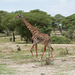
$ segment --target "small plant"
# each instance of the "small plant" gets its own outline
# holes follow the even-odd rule
[[[68,61],[65,59],[61,60],[64,61]]]
[[[67,49],[67,46],[65,49],[61,48],[59,54],[60,55],[71,55],[73,54],[68,52],[70,51]]]
[[[67,55],[67,54],[66,50],[61,50],[59,53],[59,55]]]
[[[46,57],[46,63],[44,64],[49,65],[51,64],[51,60],[50,57]]]
[[[41,75],[45,75],[45,73],[41,73]]]
[[[18,48],[16,49],[19,51],[21,51],[21,48],[17,45]]]
[[[49,50],[47,56],[46,54],[45,65],[51,65],[51,59]]]
[[[12,41],[12,37],[10,37],[10,41]]]

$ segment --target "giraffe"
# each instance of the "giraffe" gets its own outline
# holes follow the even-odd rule
[[[31,53],[34,59],[34,55],[32,51],[32,50],[34,47],[35,45],[36,53],[36,58],[38,58],[37,48],[37,44],[38,42],[42,42],[43,40],[44,44],[44,47],[43,52],[41,58],[41,60],[46,50],[47,45],[50,49],[51,51],[52,61],[53,59],[53,53],[52,52],[53,48],[52,48],[50,43],[51,41],[50,42],[50,37],[46,34],[42,33],[36,28],[29,23],[22,14],[18,14],[20,15],[16,16],[16,20],[17,18],[21,18],[26,26],[30,31],[32,34],[33,45],[32,46],[30,50]]]

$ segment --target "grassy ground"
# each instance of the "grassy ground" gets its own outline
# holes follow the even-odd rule
[[[13,68],[9,68],[8,65],[4,63],[5,64],[0,64],[0,75],[13,75],[14,74],[15,75],[16,71],[14,70],[17,70]]]
[[[54,49],[53,53],[54,57],[54,61],[50,63],[52,64],[50,65],[45,65],[46,63],[46,57],[47,57],[49,52],[48,47],[46,52],[47,53],[45,53],[42,61],[35,61],[32,56],[30,52],[30,47],[31,49],[32,44],[24,44],[24,41],[22,45],[22,41],[20,44],[20,40],[18,36],[16,39],[17,39],[16,43],[10,42],[9,38],[11,37],[0,37],[0,75],[75,75],[75,44],[52,44],[52,46]],[[39,44],[38,47],[38,54],[39,59],[42,54],[43,48],[43,44]],[[34,55],[36,54],[35,49],[34,47],[33,51]],[[18,51],[18,50],[19,46],[21,51]],[[68,54],[67,52],[68,50]]]

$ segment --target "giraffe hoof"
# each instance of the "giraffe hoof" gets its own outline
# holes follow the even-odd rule
[[[35,62],[37,60],[34,56],[33,59]]]
[[[32,58],[35,60],[35,57]]]
[[[34,61],[38,61],[38,58],[35,58]]]
[[[38,59],[39,63],[42,59],[40,58]]]
[[[54,60],[55,59],[52,59],[52,63]]]

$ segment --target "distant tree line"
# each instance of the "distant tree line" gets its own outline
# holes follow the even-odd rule
[[[49,35],[50,35],[51,31],[52,31],[56,32],[54,31],[59,30],[63,36],[64,36],[72,40],[74,39],[75,35],[74,31],[75,33],[75,14],[73,14],[67,17],[63,16],[60,14],[58,14],[53,17],[45,12],[38,9],[34,10],[32,10],[28,12],[21,11],[17,11],[13,12],[10,13],[6,11],[2,11],[1,9],[0,14],[0,33],[6,33],[8,37],[10,34],[11,36],[11,32],[13,36],[13,40],[15,43],[15,33],[19,34],[22,38],[24,38],[26,42],[27,42],[31,41],[31,37],[32,35],[23,22],[22,19],[17,19],[16,21],[15,17],[19,14],[23,14],[24,16],[28,21],[30,23],[35,27],[39,29],[41,31],[39,32],[45,33]]]

